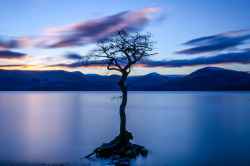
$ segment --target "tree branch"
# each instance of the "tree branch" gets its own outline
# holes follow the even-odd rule
[[[106,65],[108,70],[115,70],[121,72],[123,76],[123,74],[128,75],[131,71],[132,66],[142,59],[144,57],[152,55],[156,55],[158,53],[150,53],[153,49],[153,45],[155,42],[150,40],[151,35],[147,34],[143,35],[139,33],[132,35],[127,34],[124,29],[120,29],[122,30],[117,31],[114,35],[109,37],[105,37],[98,42],[97,47],[89,51],[87,55],[83,59],[86,61],[82,64],[86,66],[93,64]]]

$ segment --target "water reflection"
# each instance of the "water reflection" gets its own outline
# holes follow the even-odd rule
[[[250,164],[250,160],[247,155],[250,154],[250,114],[249,110],[250,106],[250,93],[236,92],[235,93],[217,92],[129,92],[127,111],[127,129],[133,133],[134,139],[132,142],[147,147],[150,151],[147,159],[139,158],[133,162],[139,165],[216,165],[220,165],[224,164],[233,165],[246,165]],[[79,161],[79,158],[86,155],[103,142],[108,142],[119,133],[119,112],[118,112],[120,101],[110,99],[121,94],[118,92],[0,92],[0,161],[6,160],[44,162],[62,162]]]

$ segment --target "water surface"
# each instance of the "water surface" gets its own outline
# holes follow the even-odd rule
[[[143,145],[149,149],[149,154],[147,158],[140,157],[133,161],[133,165],[250,165],[250,92],[129,92],[128,97],[128,103],[126,111],[127,115],[127,127],[128,131],[132,132],[134,137],[133,143]],[[121,92],[0,92],[0,161],[35,162],[78,162],[87,163],[87,161],[79,159],[85,156],[103,143],[108,142],[118,135],[119,131],[119,108],[120,100],[112,100],[112,97],[121,95]]]

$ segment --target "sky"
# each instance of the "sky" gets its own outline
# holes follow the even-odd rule
[[[167,75],[172,74],[188,74],[200,68],[208,66],[215,66],[240,71],[250,71],[250,24],[249,20],[250,12],[250,0],[244,0],[153,0],[128,0],[124,1],[118,0],[93,0],[89,1],[79,0],[1,0],[0,21],[0,69],[41,70],[56,70],[79,71],[86,73],[94,73],[103,75],[117,74],[112,71],[108,72],[106,68],[97,68],[93,67],[89,68],[79,65],[73,65],[79,63],[79,57],[86,55],[88,51],[96,47],[96,42],[105,35],[110,36],[114,30],[121,28],[128,29],[129,34],[137,32],[143,33],[150,32],[153,40],[157,41],[153,52],[158,54],[148,58],[142,66],[133,68],[131,75],[142,75],[154,72]]]

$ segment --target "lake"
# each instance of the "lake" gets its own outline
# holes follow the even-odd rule
[[[128,92],[128,104],[126,109],[127,119],[127,130],[133,133],[134,139],[132,142],[144,146],[150,150],[147,158],[139,157],[131,162],[135,165],[142,166],[160,165],[175,165],[250,165],[250,92]],[[119,107],[121,100],[112,98],[122,94],[119,92],[0,92],[0,161],[31,162],[37,163],[40,162],[46,163],[61,162],[79,162],[85,164],[91,163],[93,165],[106,165],[106,161],[99,161],[80,160],[80,158],[86,156],[103,143],[110,141],[119,134]]]

